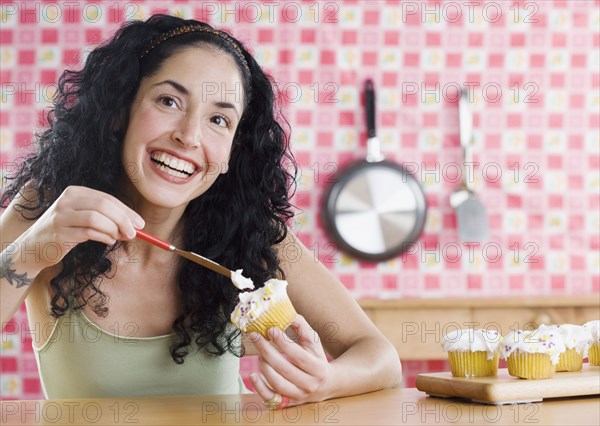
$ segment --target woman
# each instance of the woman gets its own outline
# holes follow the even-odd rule
[[[276,120],[275,99],[271,82],[242,44],[226,33],[199,22],[158,14],[145,21],[125,24],[110,41],[91,52],[82,71],[66,71],[60,78],[58,95],[48,119],[51,126],[38,137],[37,152],[27,159],[2,196],[1,232],[3,245],[0,288],[2,323],[9,320],[25,298],[30,323],[36,332],[34,347],[44,391],[49,398],[160,394],[235,393],[246,391],[239,377],[239,358],[244,352],[239,332],[228,319],[237,301],[238,290],[224,277],[133,238],[138,227],[179,247],[196,251],[232,269],[241,269],[258,284],[276,276],[288,280],[288,294],[299,315],[291,326],[297,338],[293,340],[273,328],[270,341],[255,334],[248,336],[259,356],[259,371],[249,374],[256,391],[268,405],[284,406],[355,394],[399,385],[402,370],[395,349],[375,328],[341,284],[289,233],[285,222],[293,216],[287,194],[294,177],[286,171],[294,161],[288,151],[288,138]]]

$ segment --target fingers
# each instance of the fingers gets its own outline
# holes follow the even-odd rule
[[[94,231],[103,235],[107,238],[111,240],[113,244],[119,239],[123,237],[120,232],[117,224],[110,218],[99,212],[91,210],[86,210],[82,211],[74,211],[69,215],[68,222],[65,226],[68,230],[77,232],[86,239],[87,235],[86,230]]]
[[[135,228],[143,228],[145,224],[143,220],[139,215],[116,198],[103,192],[84,187],[71,186],[66,188],[50,207],[19,238],[20,243],[28,247],[38,247],[47,244],[54,244],[64,248],[59,255],[51,258],[44,256],[37,262],[42,269],[60,262],[69,251],[78,244],[89,240],[96,241],[111,246],[119,240],[127,240],[135,238],[136,233]]]
[[[317,356],[290,340],[281,330],[273,328],[268,332],[272,340],[267,340],[258,335],[252,335],[254,344],[259,353],[259,365],[260,371],[277,392],[291,397],[296,400],[301,400],[316,391],[326,375],[328,366],[326,358]]]
[[[264,401],[270,401],[276,394],[284,395],[294,401],[303,401],[305,395],[303,391],[296,386],[291,382],[283,378],[267,365],[261,362],[259,374],[251,373],[250,378],[257,392]]]
[[[76,205],[72,206],[74,212],[81,213],[78,218],[83,221],[80,226],[88,226],[100,230],[106,230],[115,239],[122,239],[120,240],[130,239],[135,237],[135,225],[127,212],[120,208],[114,203],[108,200],[88,198],[81,198]],[[106,223],[109,220],[110,225]]]
[[[274,391],[262,374],[250,373],[249,377],[254,386],[254,389],[258,395],[262,398],[266,407],[270,409],[281,409],[297,404],[292,400],[290,400],[289,396]]]
[[[113,246],[117,240],[109,236],[105,233],[89,228],[82,228],[73,228],[73,232],[75,232],[76,236],[74,240],[83,242],[86,241],[95,241],[103,243],[109,246]]]
[[[83,197],[90,198],[93,200],[105,200],[115,205],[119,209],[126,212],[132,221],[133,223],[137,220],[143,222],[143,218],[128,206],[115,197],[111,195],[101,191],[85,187],[71,186],[66,188],[63,194],[68,197]]]
[[[269,330],[269,334],[271,341],[271,345],[267,345],[265,352],[264,359],[275,367],[282,374],[287,377],[283,369],[284,362],[291,362],[300,370],[304,372],[308,372],[312,371],[320,360],[318,356],[315,356],[314,350],[310,351],[306,348],[316,344],[312,340],[305,342],[304,347],[299,341],[297,345],[284,333],[280,329],[273,328]],[[285,357],[281,357],[282,353]]]
[[[70,187],[65,190],[57,207],[58,212],[64,213],[60,216],[67,221],[69,227],[86,227],[105,234],[114,241],[131,239],[135,237],[135,228],[143,228],[145,222],[139,215],[116,198],[102,192],[86,188]],[[106,242],[106,238],[102,238],[102,242]]]
[[[140,229],[144,227],[145,225],[144,219],[132,209],[117,198],[103,192],[95,190],[91,190],[94,195],[100,197],[98,198],[104,199],[108,202],[113,204],[117,206],[119,210],[125,213],[125,214],[130,220],[133,226]]]
[[[326,357],[319,335],[308,323],[302,315],[297,315],[294,321],[289,325],[297,337],[298,339],[298,344],[308,350],[312,353],[318,356]]]
[[[255,390],[264,401],[272,400],[275,396],[275,392],[268,384],[266,380],[262,374],[258,374],[253,372],[248,375],[253,385]]]

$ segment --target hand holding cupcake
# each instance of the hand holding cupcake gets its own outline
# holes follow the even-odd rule
[[[287,294],[287,281],[274,279],[270,279],[261,287],[251,292],[243,292],[239,294],[239,302],[235,308],[231,315],[231,322],[235,324],[241,331],[248,333],[254,331],[268,339],[268,330],[273,327],[285,330],[296,318],[297,314]]]

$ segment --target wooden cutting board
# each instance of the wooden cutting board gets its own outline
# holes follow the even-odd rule
[[[520,379],[509,375],[506,368],[498,369],[498,377],[483,377],[469,378],[453,377],[451,372],[419,374],[416,379],[416,388],[432,396],[465,398],[477,402],[492,404],[505,404],[535,402],[541,401],[546,398],[564,397],[600,394],[600,366],[590,366],[586,362],[581,372],[557,372],[552,379],[534,380]]]

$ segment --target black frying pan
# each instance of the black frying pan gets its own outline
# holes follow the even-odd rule
[[[380,150],[380,142],[376,136],[375,123],[375,92],[373,83],[370,79],[365,82],[365,102],[368,133],[367,159],[359,161],[340,173],[335,182],[325,193],[323,207],[323,221],[327,232],[334,242],[344,251],[357,258],[372,261],[383,261],[395,257],[410,247],[419,237],[425,224],[427,208],[425,195],[419,182],[402,166],[386,160]]]

